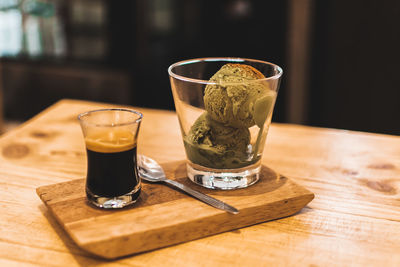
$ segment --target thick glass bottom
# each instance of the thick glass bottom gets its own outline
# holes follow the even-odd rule
[[[132,191],[126,194],[120,196],[112,197],[104,197],[93,194],[88,188],[86,188],[86,192],[87,198],[89,202],[97,207],[107,209],[117,209],[125,207],[131,205],[135,203],[139,197],[141,191],[141,187],[139,186]]]
[[[230,190],[234,189],[245,188],[256,183],[259,179],[259,175],[261,167],[260,163],[254,164],[250,166],[244,168],[236,169],[214,169],[202,167],[195,164],[189,162],[187,165],[187,172],[189,179],[195,183],[207,188],[213,189]]]

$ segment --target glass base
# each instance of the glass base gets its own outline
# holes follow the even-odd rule
[[[87,188],[86,187],[86,192],[87,198],[89,202],[97,207],[107,209],[117,209],[125,207],[131,205],[135,203],[139,197],[141,191],[141,187],[139,185],[139,187],[128,193],[120,196],[114,197],[104,197],[94,194]]]
[[[230,190],[234,189],[245,188],[255,183],[259,180],[259,176],[261,165],[257,164],[252,165],[245,168],[237,169],[214,169],[202,167],[191,163],[187,163],[187,173],[190,180],[197,184],[207,188],[213,189]]]

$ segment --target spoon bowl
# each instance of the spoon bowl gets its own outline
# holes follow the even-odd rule
[[[140,178],[146,181],[155,183],[156,182],[161,182],[166,180],[167,179],[164,172],[163,168],[154,160],[148,157],[142,155],[138,155],[137,159],[137,163],[139,175]]]

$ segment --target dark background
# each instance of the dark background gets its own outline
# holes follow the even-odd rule
[[[202,0],[153,0],[143,1],[73,0],[60,2],[53,6],[53,14],[42,15],[47,6],[39,6],[33,12],[20,5],[13,8],[21,11],[25,18],[31,16],[50,25],[49,18],[57,18],[61,23],[59,34],[49,33],[49,26],[40,28],[42,36],[48,35],[52,38],[43,38],[43,51],[35,54],[25,50],[12,54],[3,53],[0,59],[0,81],[4,96],[4,115],[7,120],[26,120],[61,98],[72,98],[165,109],[174,109],[167,71],[168,66],[177,61],[191,58],[220,56],[255,58],[276,63],[285,70],[273,119],[277,122],[290,122],[287,105],[287,78],[297,70],[289,67],[288,47],[290,43],[289,0],[277,1],[224,0],[220,1]],[[310,0],[312,11],[310,28],[308,68],[306,72],[308,83],[307,115],[301,123],[309,125],[393,134],[400,134],[398,119],[400,115],[400,79],[398,63],[400,59],[400,2],[387,0],[379,1]],[[58,39],[64,40],[65,45],[61,52],[55,52],[54,44],[46,47],[46,40]],[[13,7],[2,7],[2,12],[9,12]]]
[[[309,118],[309,123],[313,125],[376,132],[400,134],[400,71],[400,2],[396,1],[315,1],[316,7],[312,48],[311,87],[311,102]]]

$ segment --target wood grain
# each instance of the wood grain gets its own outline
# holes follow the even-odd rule
[[[186,195],[159,184],[143,184],[141,196],[136,204],[130,208],[116,211],[104,210],[93,207],[87,203],[85,192],[85,179],[81,179],[39,187],[37,193],[61,225],[80,247],[98,256],[110,259],[181,243],[207,236],[295,214],[314,198],[314,194],[283,176],[264,166],[261,171],[260,178],[256,185],[244,189],[228,191],[217,191],[203,188],[190,182],[186,175],[186,166],[185,161],[165,163],[163,167],[168,178],[179,182],[196,190],[215,197],[236,207],[241,212],[235,215],[213,208]]]
[[[354,266],[400,266],[400,137],[342,130],[273,123],[270,128],[263,158],[263,164],[315,193],[315,199],[296,215],[255,225],[125,258],[109,261],[94,258],[77,247],[57,222],[36,194],[35,189],[40,186],[77,179],[86,176],[84,142],[75,116],[80,112],[94,108],[111,106],[106,104],[67,100],[63,100],[50,107],[18,128],[0,137],[0,264],[6,266],[90,266],[95,265],[128,266]],[[184,159],[184,152],[177,118],[174,112],[145,109],[140,109],[145,115],[139,139],[139,152],[162,163]],[[13,157],[5,150],[14,144],[29,147],[29,153],[11,153],[20,157]]]

